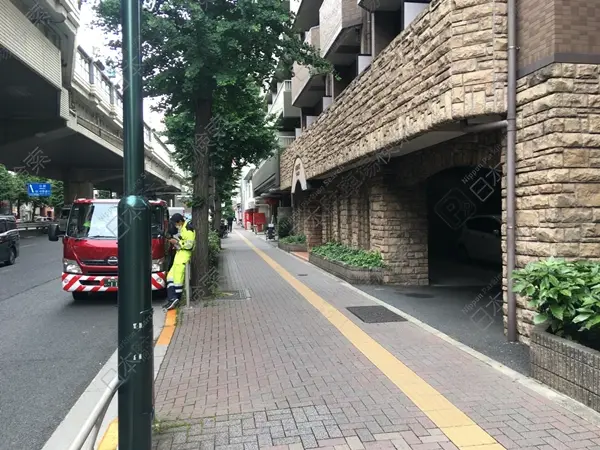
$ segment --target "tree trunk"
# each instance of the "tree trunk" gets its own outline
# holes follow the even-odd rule
[[[209,284],[210,274],[208,244],[209,224],[208,220],[209,214],[209,149],[207,137],[209,133],[208,127],[211,119],[212,111],[212,95],[207,95],[206,99],[197,100],[195,115],[195,137],[196,147],[194,152],[193,171],[195,175],[193,183],[192,222],[196,232],[197,245],[192,257],[191,283],[193,287],[192,297],[200,296],[205,297],[210,294]]]
[[[215,178],[211,174],[209,169],[209,188],[208,186],[209,192],[209,208],[211,213],[212,221],[212,228],[215,232],[219,230],[219,225],[215,219],[215,213],[214,192],[214,188]]]
[[[221,199],[218,193],[218,191],[215,191],[214,197],[215,207],[215,216],[214,214],[216,226],[220,226],[222,217]]]

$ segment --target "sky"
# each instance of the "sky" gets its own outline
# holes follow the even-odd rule
[[[78,45],[82,47],[90,56],[96,52],[103,61],[107,56],[118,57],[119,53],[110,49],[108,45],[109,37],[104,35],[101,29],[92,27],[92,23],[95,17],[92,7],[91,2],[83,2],[81,9],[81,24],[77,35]],[[154,102],[150,99],[144,99],[144,120],[147,125],[159,132],[164,130],[164,125],[162,122],[163,115],[160,113],[152,112],[150,108]],[[120,74],[117,74],[117,80],[121,79]]]

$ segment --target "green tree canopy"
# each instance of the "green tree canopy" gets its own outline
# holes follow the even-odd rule
[[[259,88],[249,79],[247,85],[219,85],[215,92],[213,110],[219,127],[211,143],[209,159],[210,165],[210,173],[214,178],[216,189],[214,201],[215,223],[220,220],[220,200],[229,198],[237,186],[241,170],[244,165],[257,163],[275,152],[277,148],[275,133],[262,106],[263,100]],[[176,159],[180,166],[189,167],[193,165],[194,156],[194,118],[188,110],[184,110],[180,113],[170,113],[164,118],[167,130],[165,134],[169,143],[174,145],[177,150]]]
[[[45,178],[25,173],[11,173],[2,165],[0,165],[0,200],[21,203],[32,203],[34,207],[49,206],[56,208],[62,206],[64,202],[63,193],[63,181],[49,180]],[[48,198],[44,198],[30,197],[27,190],[27,183],[46,183],[50,182],[52,186],[52,195]]]
[[[332,70],[331,64],[320,58],[314,48],[302,42],[292,26],[288,0],[215,0],[198,2],[186,0],[157,0],[153,11],[143,11],[141,28],[142,38],[143,64],[135,69],[143,73],[146,96],[162,98],[161,107],[168,113],[177,114],[190,113],[194,124],[192,135],[192,161],[185,169],[191,170],[193,178],[193,221],[200,241],[193,258],[193,281],[196,285],[208,271],[208,243],[209,167],[213,161],[208,146],[199,142],[206,136],[215,139],[210,120],[218,107],[218,87],[234,86],[241,92],[251,78],[256,85],[263,85],[273,74],[279,63],[289,68],[294,61],[313,67],[315,71],[324,73]],[[97,22],[104,30],[115,34],[120,32],[120,0],[101,0],[96,8],[99,18]],[[116,48],[120,48],[120,36],[110,44]]]
[[[0,165],[0,201],[7,201],[11,202],[16,200],[18,189],[16,177],[7,170],[5,166]]]

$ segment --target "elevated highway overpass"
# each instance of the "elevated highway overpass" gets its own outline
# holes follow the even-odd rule
[[[80,4],[71,0],[50,1],[0,0],[0,163],[10,169],[65,181],[65,199],[92,195],[93,188],[122,192],[123,132],[121,90],[107,75],[101,62],[86,53],[77,43]],[[176,193],[181,191],[186,176],[176,165],[170,153],[159,137],[148,125],[144,125],[145,177],[139,182],[140,188],[144,183],[146,192]]]

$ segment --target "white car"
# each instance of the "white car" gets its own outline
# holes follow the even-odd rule
[[[499,265],[502,261],[501,235],[502,219],[500,215],[478,215],[472,217],[463,225],[461,234],[458,243],[458,247],[461,257],[466,260],[471,260],[485,262]]]

